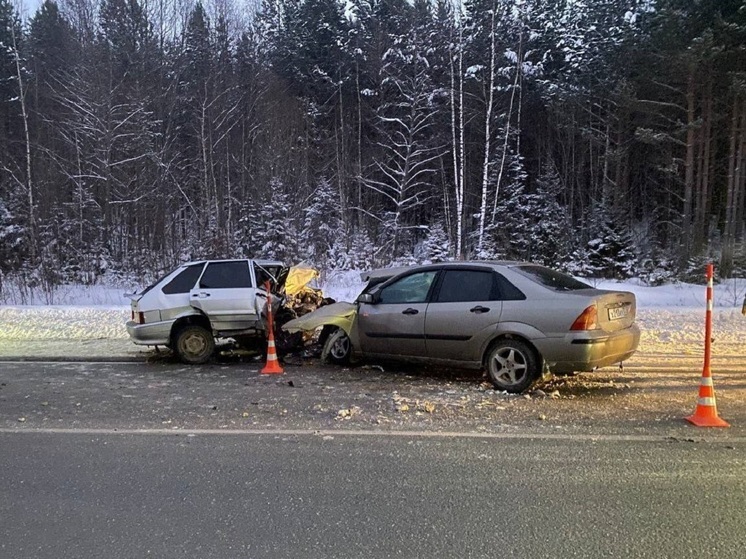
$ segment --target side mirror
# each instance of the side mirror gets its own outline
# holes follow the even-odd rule
[[[369,293],[363,293],[365,294],[361,294],[358,298],[358,302],[360,303],[373,304],[375,303],[375,299],[373,295]]]

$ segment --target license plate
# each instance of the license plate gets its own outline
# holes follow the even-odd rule
[[[629,312],[629,307],[625,305],[620,307],[611,308],[607,309],[608,313],[609,320],[616,320],[624,318],[628,316]]]

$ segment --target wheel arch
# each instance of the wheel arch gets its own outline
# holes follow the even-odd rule
[[[213,332],[209,318],[204,313],[195,313],[179,317],[172,326],[170,335],[171,342],[173,346],[173,340],[180,330],[187,326],[200,326],[211,332]]]
[[[499,343],[506,340],[516,340],[526,344],[529,349],[533,352],[534,356],[539,362],[543,366],[544,359],[542,354],[528,336],[511,332],[500,332],[494,336],[484,345],[481,359],[483,368],[487,366],[487,359],[493,347]]]

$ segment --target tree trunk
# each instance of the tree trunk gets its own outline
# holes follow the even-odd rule
[[[712,129],[713,111],[712,80],[710,79],[708,85],[707,96],[705,106],[705,119],[703,135],[704,146],[703,153],[703,173],[701,178],[700,207],[700,212],[698,219],[702,243],[701,246],[708,243],[708,232],[709,222],[708,217],[711,213],[712,193],[712,186],[710,178],[713,164],[712,157],[713,153],[712,146]]]
[[[497,208],[499,193],[504,173],[509,141],[511,132],[511,123],[516,92],[519,85],[521,74],[522,56],[522,32],[519,41],[519,45],[516,66],[516,72],[513,83],[507,115],[501,160],[497,179],[495,189],[493,204],[492,221],[496,219]],[[519,119],[518,126],[520,126],[520,107],[519,110]],[[522,91],[519,102],[522,103]],[[516,150],[520,151],[520,145],[518,145]],[[494,53],[494,41],[493,43],[493,55]]]
[[[695,170],[694,169],[694,155],[696,147],[695,112],[695,89],[693,70],[691,70],[689,75],[686,98],[687,104],[687,127],[686,144],[685,167],[684,190],[682,220],[682,237],[683,243],[681,256],[684,263],[691,257],[692,242],[691,244],[692,224],[692,208]]]
[[[10,28],[13,45],[12,46],[19,92],[19,99],[24,130],[25,154],[26,178],[26,186],[28,203],[29,239],[30,260],[32,265],[36,265],[36,248],[37,244],[36,225],[36,216],[34,192],[31,170],[32,164],[31,146],[29,128],[29,118],[26,106],[25,98],[26,94],[21,68],[20,57],[15,30],[15,25],[11,23]]]
[[[727,188],[725,214],[725,222],[723,232],[723,245],[720,264],[721,274],[725,277],[729,277],[731,273],[733,264],[733,255],[735,244],[736,185],[736,166],[738,141],[739,109],[739,99],[737,94],[734,94],[731,119],[731,126],[729,146]]]
[[[452,151],[454,171],[455,202],[456,208],[456,242],[455,255],[457,259],[462,259],[464,255],[463,230],[465,178],[464,171],[465,166],[464,107],[463,52],[463,24],[460,14],[458,20],[458,104],[455,100],[456,81],[453,56],[450,57],[451,101],[451,123],[453,147]],[[459,15],[461,8],[459,4]]]
[[[493,1],[490,30],[490,64],[486,105],[484,129],[485,136],[484,141],[484,148],[482,172],[481,199],[479,217],[479,233],[477,247],[477,251],[481,253],[484,245],[484,240],[487,208],[487,204],[489,180],[489,173],[491,149],[491,133],[492,113],[494,105],[494,99],[496,72],[496,3]],[[510,114],[508,116],[508,122],[506,130],[509,130]],[[496,190],[495,199],[499,193]],[[508,132],[506,132],[506,144],[507,142],[507,136]],[[505,153],[503,153],[503,162],[505,157]]]

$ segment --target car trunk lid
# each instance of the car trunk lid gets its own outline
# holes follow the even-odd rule
[[[597,317],[599,327],[605,331],[613,332],[628,328],[634,323],[636,316],[636,299],[634,294],[629,292],[603,292],[596,297]]]

